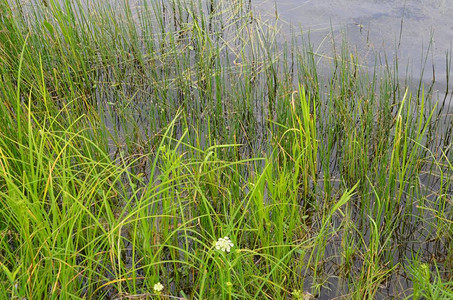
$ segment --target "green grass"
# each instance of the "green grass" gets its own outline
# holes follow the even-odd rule
[[[329,298],[368,299],[387,297],[449,299],[453,292],[453,236],[451,131],[453,127],[447,94],[439,102],[430,86],[411,89],[409,80],[398,80],[398,65],[378,64],[371,70],[362,66],[359,58],[345,45],[333,45],[331,58],[322,57],[330,72],[320,72],[319,53],[297,32],[289,42],[278,40],[278,20],[261,19],[247,1],[145,1],[133,6],[127,1],[47,1],[28,6],[19,1],[0,0],[0,291],[0,299],[278,299],[307,299],[310,294]],[[228,236],[234,245],[229,253],[215,249],[217,239]],[[158,281],[165,287],[160,293],[153,289]]]

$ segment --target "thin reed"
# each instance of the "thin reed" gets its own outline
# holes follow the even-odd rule
[[[31,2],[0,0],[0,299],[310,299],[314,297],[352,299],[414,298],[447,299],[453,295],[452,123],[448,89],[444,97],[436,97],[434,86],[411,88],[408,81],[398,79],[398,65],[378,65],[369,70],[345,43],[339,49],[333,40],[331,56],[320,60],[311,43],[295,32],[291,41],[279,40],[278,20],[261,18],[250,1],[225,1],[219,0],[119,1],[50,0]],[[319,61],[328,67],[328,72],[320,72]]]

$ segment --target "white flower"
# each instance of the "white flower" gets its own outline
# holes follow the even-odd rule
[[[234,246],[230,239],[227,237],[223,237],[225,238],[219,238],[215,245],[215,248],[224,252],[230,252],[230,249]]]
[[[154,288],[153,286],[154,292],[158,293],[162,291],[164,287],[159,281],[158,283],[154,284]]]

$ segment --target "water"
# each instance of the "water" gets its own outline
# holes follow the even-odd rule
[[[263,16],[273,18],[278,15],[280,22],[282,35],[289,36],[289,27],[293,26],[301,29],[306,34],[310,33],[310,38],[319,54],[327,56],[331,55],[331,46],[332,36],[338,43],[346,36],[347,42],[356,50],[362,62],[367,62],[370,67],[376,64],[376,53],[381,61],[386,59],[392,63],[397,57],[400,65],[400,77],[405,77],[407,65],[409,74],[413,74],[414,79],[421,79],[426,83],[432,82],[434,76],[439,93],[444,93],[447,89],[446,55],[450,52],[453,40],[453,24],[450,19],[453,14],[453,1],[444,0],[289,0],[256,0],[255,5]],[[424,73],[423,67],[427,58]]]
[[[338,50],[344,39],[358,57],[358,61],[371,68],[394,64],[398,61],[398,75],[402,80],[409,76],[415,86],[420,82],[428,86],[435,83],[433,97],[442,100],[447,93],[451,108],[451,89],[448,85],[450,56],[453,40],[453,24],[450,19],[453,14],[453,1],[443,0],[275,0],[255,0],[253,5],[264,19],[273,20],[277,15],[280,26],[281,40],[290,40],[292,31],[296,28],[309,38],[319,58],[319,64],[328,66],[334,54],[332,50],[332,41],[334,41]],[[402,298],[407,289],[411,289],[413,283],[398,271],[394,273],[378,291],[375,299]],[[320,290],[319,299],[331,299],[354,289],[345,282],[335,279],[329,279],[327,284],[332,290],[324,288]],[[409,258],[414,246],[419,247],[417,242],[408,242],[407,247],[402,247],[402,253],[397,254],[398,259],[405,264],[405,257]],[[326,247],[327,252],[335,252],[341,245],[333,242]],[[424,239],[421,231],[411,238],[416,241]],[[431,186],[435,185],[431,179],[421,179]],[[431,244],[425,251],[429,253],[433,252]]]
[[[336,40],[338,47],[345,34],[348,42],[360,57],[359,61],[372,66],[377,62],[385,65],[384,58],[394,62],[398,56],[401,66],[401,79],[405,74],[405,63],[409,66],[408,74],[413,74],[429,84],[433,79],[433,64],[439,93],[445,92],[447,85],[445,65],[445,54],[450,48],[453,31],[448,18],[453,12],[453,2],[441,1],[406,1],[406,3],[397,1],[345,0],[313,0],[309,1],[285,0],[274,2],[256,0],[252,5],[271,20],[278,15],[282,38],[289,38],[291,25],[301,28],[304,33],[310,32],[310,38],[322,62],[328,62],[332,54],[331,39]],[[355,287],[336,279],[338,273],[334,259],[332,264],[326,263],[326,276],[330,276],[326,286],[332,289],[324,288],[320,291],[319,299],[329,299],[347,293]],[[142,94],[135,92],[140,83],[135,77],[133,82],[116,92],[106,93],[104,102],[109,103],[111,99],[120,98],[122,94],[135,99],[148,99],[151,92],[141,87]],[[403,286],[402,290],[410,289],[412,285],[404,281],[404,277],[397,273],[388,280],[389,284],[381,289],[377,298],[387,299],[392,295],[398,295],[399,287]],[[152,136],[153,129],[149,120],[139,114],[134,121],[142,134]],[[326,246],[326,258],[335,258],[337,251],[341,246],[341,240],[334,239]],[[106,119],[107,127],[113,128],[118,125],[118,134],[121,139],[127,135],[128,129],[122,128],[120,122],[116,125],[113,119]],[[110,91],[109,82],[117,82],[114,78],[110,79],[106,77],[99,81],[106,82],[105,90]],[[143,112],[145,107],[137,101],[136,111]],[[426,71],[422,74],[425,58],[427,58]],[[115,102],[113,104],[104,110],[116,109]],[[140,9],[139,4],[133,5],[134,11]],[[256,114],[265,115],[257,108]],[[410,255],[408,246],[406,256]],[[186,67],[191,67],[189,61]],[[369,237],[365,235],[366,243]],[[359,264],[355,269],[360,269]],[[118,119],[123,115],[117,115]]]

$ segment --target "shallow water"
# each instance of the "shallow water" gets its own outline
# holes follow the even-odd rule
[[[453,1],[444,0],[290,0],[255,0],[254,4],[262,16],[275,17],[276,11],[280,21],[282,35],[289,35],[290,24],[302,29],[304,33],[310,33],[310,39],[321,54],[330,55],[332,35],[339,43],[347,31],[346,39],[352,48],[356,50],[361,59],[371,66],[375,65],[376,53],[380,54],[380,58],[385,60],[385,53],[389,61],[393,61],[397,56],[400,64],[400,76],[404,78],[408,66],[408,73],[413,75],[415,79],[422,78],[425,83],[433,80],[433,64],[435,71],[435,78],[440,94],[446,90],[446,55],[451,49],[453,38],[453,23],[451,19],[453,12]],[[423,61],[427,58],[425,71],[422,76]]]
[[[436,20],[435,14],[441,14],[445,18],[451,15],[453,5],[446,2],[434,1],[407,1],[406,5],[392,1],[315,0],[310,1],[284,0],[278,1],[277,10],[280,20],[282,36],[290,36],[289,24],[300,26],[304,32],[311,31],[311,40],[319,53],[329,57],[331,49],[330,41],[333,33],[335,40],[340,42],[346,29],[348,43],[356,49],[361,61],[367,62],[369,66],[373,66],[375,62],[375,53],[387,53],[390,61],[397,55],[400,61],[402,71],[405,71],[404,64],[408,63],[413,69],[407,73],[416,75],[421,73],[422,60],[425,56],[431,35],[431,27],[434,31],[434,43],[428,56],[427,71],[424,75],[424,79],[428,84],[432,77],[431,61],[436,65],[436,81],[445,83],[445,53],[450,47],[452,28],[447,26],[449,30],[442,27],[443,33],[442,46],[435,40],[439,37],[438,25],[443,23]],[[335,261],[331,264],[326,263],[326,276],[330,276],[326,285],[333,291],[324,288],[320,290],[319,299],[329,299],[346,294],[355,287],[336,279],[337,273]],[[116,112],[115,103],[110,104],[111,99],[119,98],[123,95],[128,95],[131,99],[138,95],[136,99],[142,98],[146,99],[152,93],[143,88],[143,94],[137,94],[135,90],[140,83],[134,81],[133,84],[127,85],[117,93],[113,92],[105,94],[99,93],[99,99],[105,96],[105,100],[100,102],[109,104],[103,107],[105,111],[112,110],[107,116],[111,114],[120,119],[123,115]],[[400,298],[398,293],[410,288],[411,282],[404,282],[404,277],[394,273],[387,286],[382,286],[376,299],[388,299],[391,295]],[[152,136],[153,127],[148,124],[154,123],[140,114],[131,123],[137,124],[142,135]],[[271,18],[275,16],[272,1],[256,1],[252,4]],[[121,144],[128,132],[128,128],[122,128],[122,123],[115,124],[115,119],[106,119],[107,127],[113,129],[116,125]],[[326,258],[335,257],[341,246],[341,240],[333,240],[326,246]],[[106,78],[99,81],[106,82],[105,91],[110,91],[111,87],[108,83],[116,80]],[[145,107],[139,101],[135,110],[143,113]],[[119,152],[116,144],[111,148],[111,152]],[[256,115],[265,115],[257,108]],[[431,3],[429,8],[423,10],[423,6],[428,6],[427,2]],[[408,247],[407,257],[411,254]],[[365,235],[366,243],[369,237]],[[328,58],[322,60],[328,62]],[[439,2],[439,6],[434,5]]]

